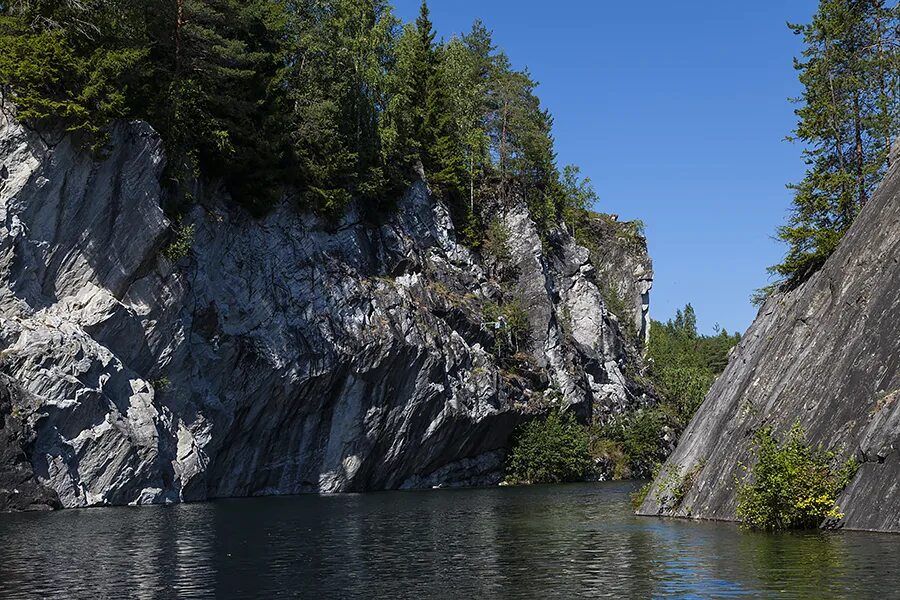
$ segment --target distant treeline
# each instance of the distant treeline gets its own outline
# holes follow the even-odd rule
[[[788,223],[779,229],[778,236],[790,247],[784,261],[769,270],[779,280],[760,294],[757,300],[762,300],[772,291],[784,284],[790,287],[801,283],[822,266],[838,244],[889,168],[892,142],[900,132],[900,8],[883,0],[821,0],[818,10],[809,24],[789,24],[792,31],[804,40],[804,52],[794,63],[804,90],[796,100],[798,124],[790,139],[802,142],[808,170],[802,181],[788,186],[795,191],[792,214]]]
[[[550,117],[535,94],[536,83],[527,72],[514,69],[508,57],[493,45],[491,32],[478,20],[468,33],[437,43],[426,4],[414,24],[401,25],[386,0],[0,0],[0,95],[15,105],[20,119],[40,130],[67,130],[101,155],[108,140],[106,131],[113,119],[144,118],[162,134],[169,156],[168,179],[177,190],[194,177],[222,180],[235,200],[256,214],[264,213],[289,190],[297,191],[302,207],[336,218],[354,198],[368,208],[384,208],[423,168],[433,186],[450,199],[465,229],[478,231],[479,200],[487,195],[524,197],[540,225],[576,220],[595,196],[573,167],[563,177],[556,164]]]

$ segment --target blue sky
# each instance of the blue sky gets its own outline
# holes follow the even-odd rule
[[[711,0],[616,2],[609,0],[563,0],[553,3],[524,0],[430,0],[429,5],[440,37],[468,30],[474,18],[481,17],[518,68],[527,66],[540,85],[539,94],[556,119],[554,129],[560,165],[575,163],[593,180],[601,200],[596,209],[645,222],[656,273],[651,310],[655,319],[666,320],[688,301],[697,309],[701,331],[711,332],[717,322],[731,331],[745,331],[757,312],[748,300],[753,291],[767,282],[766,267],[779,261],[784,250],[771,236],[785,219],[791,198],[784,184],[801,179],[804,169],[799,146],[783,141],[795,124],[794,107],[786,100],[800,91],[791,59],[800,52],[799,40],[786,28],[786,21],[807,22],[818,4],[815,0],[763,0],[759,2],[718,2]],[[421,0],[394,0],[398,15],[407,22],[417,16]]]

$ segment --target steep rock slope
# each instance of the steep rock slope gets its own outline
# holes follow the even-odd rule
[[[734,520],[737,501],[735,480],[744,476],[740,463],[749,464],[752,433],[761,426],[771,425],[782,434],[798,420],[805,428],[811,441],[849,456],[855,454],[862,464],[855,478],[837,500],[845,515],[842,523],[845,528],[900,532],[900,299],[900,168],[895,166],[823,269],[797,290],[770,298],[732,356],[725,373],[719,378],[658,477],[639,512],[645,515],[661,514],[686,517]]]
[[[379,226],[368,224],[352,208],[338,225],[327,225],[285,203],[262,220],[253,220],[231,206],[215,189],[194,189],[197,203],[176,228],[161,210],[164,155],[158,135],[143,123],[120,124],[113,129],[110,157],[97,162],[66,138],[54,145],[10,119],[0,121],[0,338],[3,371],[28,399],[12,406],[29,438],[21,443],[37,489],[67,507],[178,502],[217,497],[496,483],[501,474],[503,452],[516,425],[555,404],[571,407],[583,416],[612,414],[649,399],[622,371],[631,357],[617,320],[604,304],[589,253],[561,230],[541,238],[524,205],[511,203],[497,213],[509,231],[507,281],[493,275],[498,265],[458,243],[446,208],[420,181],[399,202],[396,212]],[[497,355],[495,330],[482,318],[486,304],[516,297],[527,309],[528,339],[517,356]],[[188,254],[173,262],[165,257],[179,227],[191,243]]]

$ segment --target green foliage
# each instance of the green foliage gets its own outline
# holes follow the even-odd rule
[[[666,428],[674,426],[673,417],[664,406],[651,407],[620,415],[604,426],[594,426],[590,429],[592,457],[602,462],[612,463],[612,474],[614,478],[619,479],[648,477],[665,456],[666,450],[661,444],[661,439]]]
[[[160,377],[149,382],[151,386],[155,391],[159,392],[167,390],[171,387],[171,380],[167,377]]]
[[[737,514],[745,528],[769,530],[812,528],[820,526],[825,520],[837,520],[843,517],[836,503],[837,496],[855,474],[857,466],[853,459],[843,464],[838,464],[836,455],[811,446],[807,441],[804,429],[797,422],[782,443],[777,441],[770,427],[758,431],[754,438],[756,462],[743,481],[738,482],[738,503]]]
[[[581,180],[579,167],[575,165],[567,165],[564,169],[561,184],[561,209],[563,221],[568,227],[572,236],[579,239],[579,226],[587,218],[587,214],[599,200],[589,177]]]
[[[523,484],[556,483],[578,481],[583,479],[589,462],[587,430],[578,423],[572,414],[553,410],[545,419],[532,421],[520,428],[516,434],[507,465],[507,480],[513,483]]]
[[[298,168],[291,182],[301,190],[302,206],[315,210],[333,219],[338,218],[353,198],[365,199],[369,205],[381,205],[381,196],[406,184],[409,174],[394,164],[398,162],[393,149],[399,142],[393,140],[387,122],[377,116],[388,107],[389,68],[394,62],[397,21],[386,1],[379,0],[300,0],[289,3],[288,37],[285,52],[288,66],[283,75],[284,101],[280,110],[287,115],[290,147]]]
[[[170,262],[175,263],[188,256],[193,244],[195,232],[195,226],[192,224],[188,226],[179,224],[176,230],[175,239],[163,250],[163,254]]]
[[[524,350],[527,346],[530,331],[528,314],[524,304],[519,298],[500,304],[490,302],[485,305],[483,312],[483,318],[486,324],[494,330],[495,346],[495,353],[499,358],[507,357]]]
[[[740,340],[740,334],[731,335],[724,329],[715,336],[698,335],[696,313],[689,303],[684,309],[677,312],[675,318],[667,323],[652,322],[648,355],[650,362],[650,376],[660,394],[671,407],[683,426],[691,419],[717,376],[725,369],[729,352]]]
[[[571,219],[595,197],[589,183],[570,168],[561,182],[550,132],[553,120],[535,95],[536,82],[525,72],[513,69],[509,58],[494,47],[491,33],[478,21],[468,34],[438,43],[425,2],[418,19],[402,29],[387,0],[140,0],[51,2],[41,0],[0,4],[0,95],[15,105],[22,120],[38,130],[75,132],[97,151],[106,144],[108,125],[117,118],[145,119],[163,135],[168,155],[166,179],[174,202],[187,201],[187,191],[198,179],[223,184],[234,200],[254,214],[262,214],[289,191],[301,206],[336,221],[351,201],[358,201],[367,217],[378,217],[420,172],[420,165],[434,190],[447,200],[462,240],[476,248],[482,240],[487,207],[478,196],[486,190],[494,200],[525,199],[542,231],[557,227],[561,218]]]
[[[900,9],[886,6],[884,1],[850,2],[843,0],[821,0],[817,12],[809,24],[790,24],[791,30],[803,39],[805,49],[795,64],[804,91],[796,100],[798,123],[791,139],[801,142],[808,169],[802,182],[788,186],[794,191],[794,206],[789,222],[778,230],[778,237],[790,247],[784,260],[769,271],[790,287],[802,282],[824,264],[869,198],[888,167],[891,142],[900,126],[900,47],[896,43],[896,32],[900,19]]]
[[[631,504],[634,510],[638,510],[644,502],[649,494],[656,476],[654,472],[653,476],[633,493],[630,498]]]
[[[495,219],[490,224],[487,230],[485,238],[482,244],[482,248],[485,253],[502,265],[509,264],[513,258],[509,247],[509,243],[511,234],[508,227],[499,219]]]
[[[109,121],[127,115],[127,98],[132,78],[146,56],[145,50],[124,48],[114,50],[98,48],[88,53],[79,53],[63,30],[34,28],[28,23],[26,15],[0,16],[0,101],[10,101],[16,106],[19,118],[34,127],[43,129],[58,128],[77,134],[93,149],[100,150],[106,141],[104,130]]]

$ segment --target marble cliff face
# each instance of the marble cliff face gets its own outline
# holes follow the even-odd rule
[[[735,520],[737,481],[744,476],[741,464],[750,465],[752,433],[765,425],[782,434],[797,421],[806,429],[810,442],[838,452],[843,457],[855,456],[862,466],[837,501],[845,517],[839,525],[852,529],[900,532],[900,359],[900,168],[895,165],[826,265],[800,288],[770,298],[732,356],[725,373],[719,378],[658,477],[639,512],[645,514]]]
[[[541,237],[522,203],[499,204],[496,214],[508,231],[506,264],[459,244],[446,206],[419,181],[399,200],[397,210],[375,226],[353,209],[337,224],[326,224],[285,202],[263,219],[252,219],[228,203],[216,189],[196,188],[194,207],[175,226],[161,209],[165,155],[158,134],[140,121],[115,126],[108,157],[97,161],[67,138],[49,140],[3,116],[0,131],[0,509],[166,503],[220,497],[497,483],[511,433],[520,423],[556,403],[601,419],[647,400],[642,389],[624,374],[639,345],[608,309],[601,291],[614,286],[627,300],[624,318],[644,330],[652,270],[644,249],[605,264],[603,234],[592,252],[577,245],[562,228]],[[515,357],[497,355],[495,329],[484,321],[484,307],[502,297],[515,297],[526,309],[528,335]],[[180,234],[190,248],[180,258],[167,251]],[[618,237],[607,231],[611,249]]]

